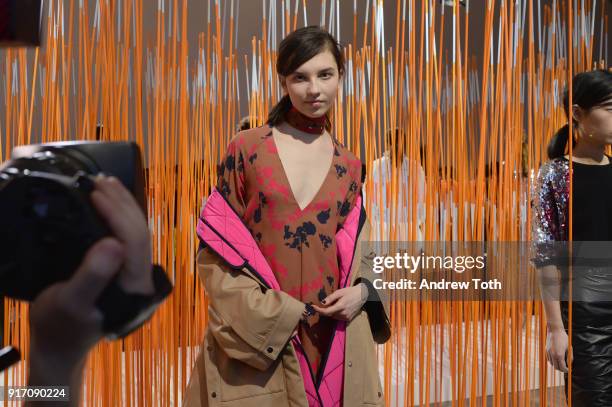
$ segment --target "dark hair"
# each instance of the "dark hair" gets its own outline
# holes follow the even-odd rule
[[[250,123],[251,118],[250,116],[246,116],[242,118],[237,125],[237,132],[247,130],[251,128]]]
[[[324,29],[318,26],[307,26],[296,30],[291,33],[281,41],[278,52],[276,67],[277,74],[286,77],[292,73],[303,64],[321,52],[330,51],[335,58],[339,74],[343,76],[344,70],[344,57],[340,45],[332,35]],[[280,100],[272,109],[268,115],[267,124],[274,126],[280,123],[284,120],[285,114],[291,109],[292,104],[288,95],[284,95]]]
[[[583,72],[574,76],[572,81],[573,103],[587,110],[600,105],[612,98],[612,72],[604,70],[597,70],[593,71]],[[549,143],[547,150],[549,159],[558,158],[564,156],[569,136],[569,124],[566,124],[558,130]],[[563,105],[566,115],[569,119],[573,120],[571,109],[569,105],[569,93],[567,87],[563,94]]]

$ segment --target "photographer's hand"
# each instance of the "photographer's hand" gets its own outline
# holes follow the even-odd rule
[[[69,280],[54,284],[43,291],[30,306],[30,324],[31,328],[28,384],[32,386],[55,385],[70,386],[71,405],[78,405],[82,370],[88,352],[104,335],[102,329],[103,315],[95,306],[97,299],[114,276],[118,274],[119,283],[125,291],[150,295],[154,290],[151,271],[150,238],[145,218],[136,201],[120,182],[113,178],[97,177],[96,188],[91,195],[92,202],[111,229],[115,237],[102,239],[89,249],[77,271]]]
[[[71,279],[53,285],[44,290],[30,306],[30,325],[31,329],[28,385],[33,386],[70,386],[71,405],[78,405],[82,369],[87,353],[103,336],[102,328],[103,316],[95,306],[96,299],[120,268],[124,258],[124,249],[116,239],[106,238],[95,244],[87,253],[79,268]]]
[[[96,180],[96,189],[91,195],[93,204],[112,230],[114,236],[123,244],[126,255],[124,266],[118,276],[119,284],[124,291],[134,294],[152,295],[154,291],[154,287],[151,269],[151,241],[145,216],[137,202],[120,181],[113,177],[99,176]]]

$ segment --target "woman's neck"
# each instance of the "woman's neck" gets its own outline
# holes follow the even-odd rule
[[[307,116],[292,106],[284,115],[284,121],[294,128],[300,131],[300,132],[315,135],[321,135],[325,133],[326,130],[327,118],[326,114],[320,117],[311,117]]]
[[[290,125],[288,122],[285,121],[275,126],[278,131],[283,134],[289,135],[294,139],[299,140],[307,144],[310,144],[318,140],[322,140],[326,139],[330,136],[328,132],[324,130],[323,134],[313,134],[301,131],[298,129]]]
[[[594,143],[587,140],[583,137],[581,137],[572,150],[572,157],[577,158],[581,160],[590,161],[595,164],[604,164],[608,162],[608,160],[605,156],[605,147],[607,146],[598,143]]]

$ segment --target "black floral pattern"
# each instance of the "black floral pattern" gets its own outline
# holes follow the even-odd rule
[[[323,245],[324,249],[328,249],[331,245],[332,244],[332,240],[331,237],[328,236],[323,234],[319,234],[319,237]]]
[[[327,294],[324,287],[323,287],[319,290],[318,295],[319,302],[322,302],[327,296]]]
[[[331,208],[322,211],[317,214],[317,220],[322,224],[326,224],[329,219],[331,210]]]
[[[308,221],[299,226],[296,228],[295,232],[292,232],[289,225],[284,225],[284,240],[289,241],[284,244],[290,248],[294,248],[301,252],[301,246],[304,245],[307,247],[310,247],[308,240],[308,236],[314,235],[316,232],[316,227],[313,222]]]
[[[337,207],[339,216],[343,217],[347,215],[348,215],[350,208],[350,202],[347,200],[342,201],[344,202],[337,201]]]
[[[336,164],[334,165],[336,172],[337,178],[339,179],[346,174],[347,170],[346,167],[338,164]]]
[[[268,204],[267,199],[264,193],[260,191],[258,196],[259,200],[259,204],[253,215],[255,223],[257,223],[261,222],[262,212],[263,208]]]
[[[220,193],[227,199],[231,194],[231,189],[229,184],[225,179],[221,178],[218,184],[218,188]]]
[[[242,155],[241,153],[238,157],[238,160],[237,171],[242,173],[243,171],[244,173],[244,160]]]
[[[229,171],[233,171],[235,167],[235,159],[234,155],[228,154],[225,161],[225,168]]]

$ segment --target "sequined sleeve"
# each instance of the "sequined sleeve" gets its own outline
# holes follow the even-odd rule
[[[555,174],[553,173],[555,169],[550,163],[545,163],[538,172],[537,176],[532,185],[531,194],[532,221],[531,230],[531,260],[536,267],[539,268],[555,263],[555,242],[559,237],[559,219],[555,195],[554,184]]]

